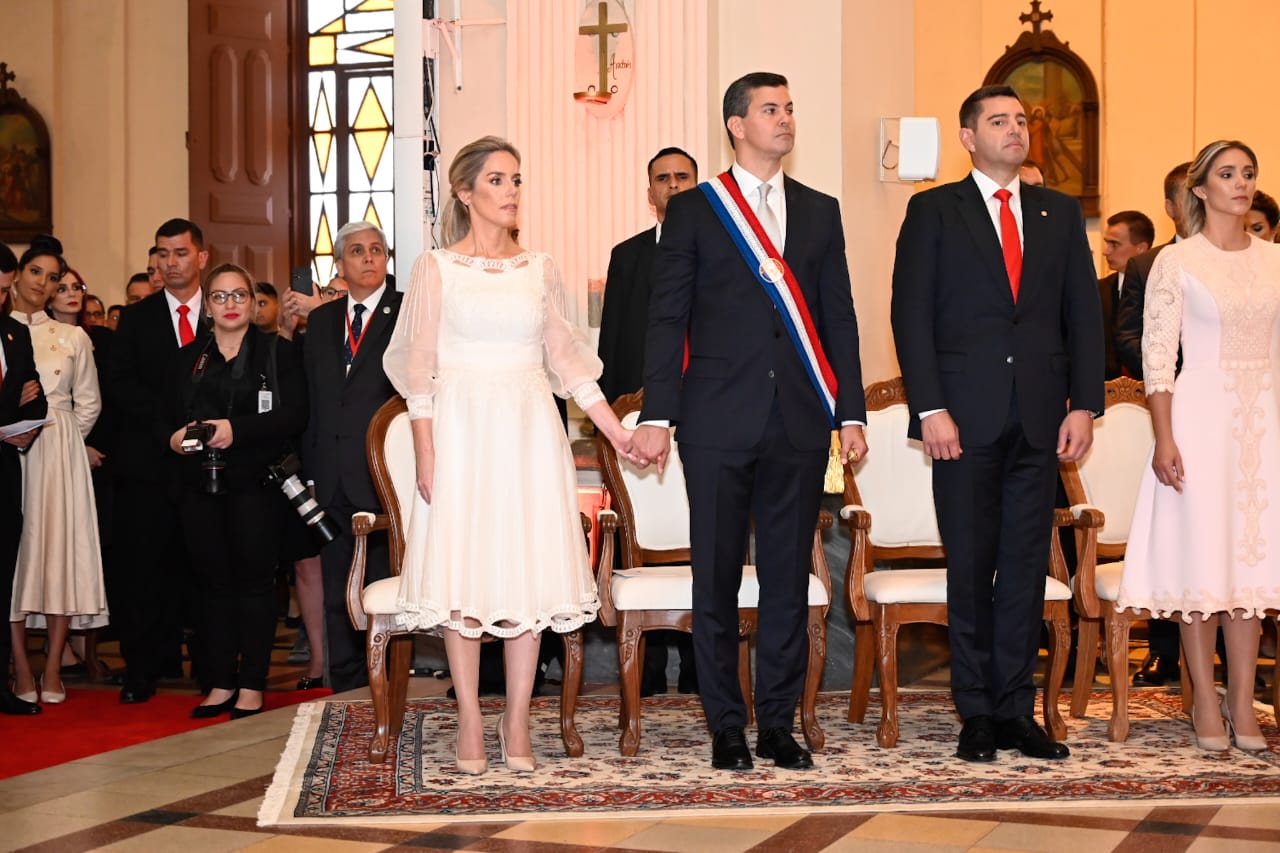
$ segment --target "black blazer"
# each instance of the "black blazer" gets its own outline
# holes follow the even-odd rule
[[[1020,419],[1029,443],[1038,448],[1053,447],[1070,398],[1072,408],[1101,412],[1103,405],[1103,365],[1105,348],[1095,274],[1078,202],[1063,193],[1023,184],[1021,191],[1024,236],[1023,268],[1018,301],[1014,304],[998,236],[973,176],[914,195],[909,203],[897,244],[891,312],[895,343],[911,410],[909,437],[920,438],[919,412],[947,408],[960,429],[961,443],[992,444],[1007,421],[1010,396],[1016,390]]]
[[[677,440],[694,445],[737,450],[752,447],[763,434],[776,396],[790,443],[799,451],[829,447],[831,426],[824,406],[768,295],[736,247],[701,190],[689,190],[670,199],[654,263],[645,366],[642,420],[667,419],[677,426]],[[838,381],[836,421],[866,421],[858,339],[838,201],[786,177],[787,233],[784,255],[803,292],[821,342]],[[680,371],[687,332],[690,359],[683,378]]]
[[[118,432],[111,466],[116,477],[156,483],[166,480],[172,454],[165,441],[159,441],[155,430],[150,427],[166,417],[164,388],[170,364],[179,349],[164,290],[123,309],[113,341],[104,398],[111,417],[123,427]],[[202,313],[195,321],[196,345],[208,337],[208,326]]]
[[[1105,359],[1104,378],[1108,381],[1121,376],[1121,366],[1118,358],[1115,337],[1115,306],[1118,300],[1117,291],[1120,273],[1113,273],[1097,281],[1101,306],[1105,339]],[[1128,282],[1126,277],[1126,287]]]
[[[642,232],[620,243],[613,248],[608,268],[601,319],[598,353],[603,363],[603,373],[598,383],[607,400],[612,401],[618,397],[639,390],[643,384],[645,341],[648,323],[653,261],[656,251],[656,227]]]
[[[344,369],[343,356],[349,296],[320,306],[309,315],[302,356],[309,390],[310,417],[303,443],[304,474],[315,481],[318,502],[330,506],[340,491],[353,506],[376,510],[379,505],[366,458],[365,439],[370,422],[380,406],[397,393],[383,372],[382,357],[398,317],[402,294],[389,284],[367,322],[365,334],[349,373]]]
[[[1143,317],[1146,281],[1158,253],[1171,243],[1166,242],[1130,259],[1125,269],[1125,286],[1116,309],[1115,328],[1117,356],[1121,364],[1128,368],[1133,377],[1139,380],[1143,378],[1141,346],[1143,330]],[[1180,366],[1181,353],[1177,362]]]
[[[4,346],[5,368],[0,384],[0,426],[26,420],[43,419],[47,414],[47,403],[42,389],[36,398],[24,405],[19,404],[22,386],[32,380],[40,381],[36,368],[29,329],[11,317],[0,315],[0,345]],[[0,441],[0,505],[8,509],[20,509],[22,484],[18,449],[9,443]],[[3,523],[12,525],[14,519],[6,518]]]
[[[181,348],[169,363],[165,387],[165,418],[156,425],[157,438],[167,443],[174,432],[192,420],[230,419],[234,443],[224,453],[226,483],[231,492],[249,492],[277,486],[262,486],[269,466],[281,458],[292,446],[305,427],[308,414],[307,389],[298,348],[292,342],[250,326],[240,348],[246,364],[237,378],[233,362],[226,362],[210,336]],[[182,485],[192,491],[201,489],[203,453],[179,456],[178,468]],[[258,414],[258,392],[265,387],[273,393],[272,411]],[[196,382],[195,366],[205,352],[210,356],[202,377]]]

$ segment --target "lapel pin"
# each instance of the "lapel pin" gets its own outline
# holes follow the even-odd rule
[[[1047,211],[1041,209],[1040,214],[1043,217],[1047,217]]]
[[[13,342],[14,339],[12,334],[8,333],[6,336],[8,341]]]
[[[384,306],[382,309],[382,313],[385,314],[390,314],[391,310],[389,306]]]

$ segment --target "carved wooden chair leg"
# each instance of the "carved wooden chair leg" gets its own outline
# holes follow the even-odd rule
[[[886,619],[882,609],[878,609],[873,616],[877,634],[879,647],[878,668],[882,709],[880,722],[877,732],[877,742],[881,747],[890,748],[895,746],[899,737],[899,724],[897,706],[898,671],[897,662],[897,640],[898,626],[895,621]]]
[[[564,668],[560,702],[560,724],[566,755],[570,757],[580,757],[584,751],[584,743],[576,727],[576,704],[581,686],[583,665],[583,635],[581,629],[563,634],[564,654]]]
[[[390,661],[388,694],[389,706],[389,739],[388,748],[390,749],[403,728],[406,704],[408,678],[413,656],[413,638],[411,634],[391,634],[389,644]]]
[[[1084,716],[1094,679],[1098,654],[1099,630],[1100,620],[1082,617],[1078,621],[1078,644],[1075,673],[1073,681],[1070,715],[1077,718]]]
[[[373,763],[381,763],[385,760],[390,738],[390,714],[386,666],[388,634],[376,616],[370,618],[366,644],[367,666],[375,719],[375,731],[370,741],[369,760]]]
[[[808,625],[809,649],[805,682],[801,705],[801,718],[802,728],[807,745],[810,750],[816,752],[821,750],[825,743],[825,735],[817,719],[816,702],[821,682],[826,650],[826,631],[824,607],[810,607]]]
[[[1128,693],[1129,685],[1128,662],[1128,650],[1131,618],[1127,612],[1116,612],[1107,615],[1104,621],[1107,633],[1107,643],[1109,667],[1111,677],[1113,698],[1112,705],[1112,716],[1108,726],[1108,738],[1114,742],[1125,742],[1129,731],[1128,710]]]
[[[747,635],[740,637],[739,648],[739,666],[738,670],[740,686],[746,708],[747,724],[751,725],[755,723],[755,714],[751,674],[751,664],[750,641]]]
[[[853,723],[862,723],[865,719],[876,662],[874,625],[869,621],[858,621],[855,626],[855,638],[854,661],[850,699],[847,719]]]
[[[641,735],[640,712],[641,662],[639,658],[639,649],[642,631],[637,618],[631,611],[622,611],[619,615],[618,646],[621,698],[620,727],[622,731],[619,743],[620,755],[633,756],[637,754]]]
[[[1066,740],[1067,728],[1060,711],[1058,701],[1070,652],[1070,617],[1067,601],[1059,601],[1052,604],[1053,618],[1050,622],[1050,644],[1047,676],[1043,696],[1043,706],[1045,727],[1055,740]]]

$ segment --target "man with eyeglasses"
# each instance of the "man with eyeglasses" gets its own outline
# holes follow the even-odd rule
[[[181,658],[186,562],[175,505],[168,499],[170,455],[165,442],[144,426],[161,421],[164,380],[168,364],[179,348],[210,334],[201,309],[200,277],[209,260],[201,228],[189,220],[177,218],[165,222],[156,233],[155,263],[164,279],[163,292],[125,307],[116,332],[107,386],[107,407],[121,423],[138,424],[138,428],[121,430],[113,461],[119,505],[148,511],[121,512],[117,520],[118,560],[107,587],[110,607],[119,632],[126,671],[119,701],[128,704],[146,702],[154,694],[158,678],[182,674]],[[198,648],[192,651],[194,676],[202,678]]]

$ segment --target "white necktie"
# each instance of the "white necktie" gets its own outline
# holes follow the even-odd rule
[[[772,186],[767,183],[761,183],[759,191],[760,198],[755,211],[763,229],[773,243],[779,254],[783,253],[783,242],[779,223],[768,203],[768,196]]]

